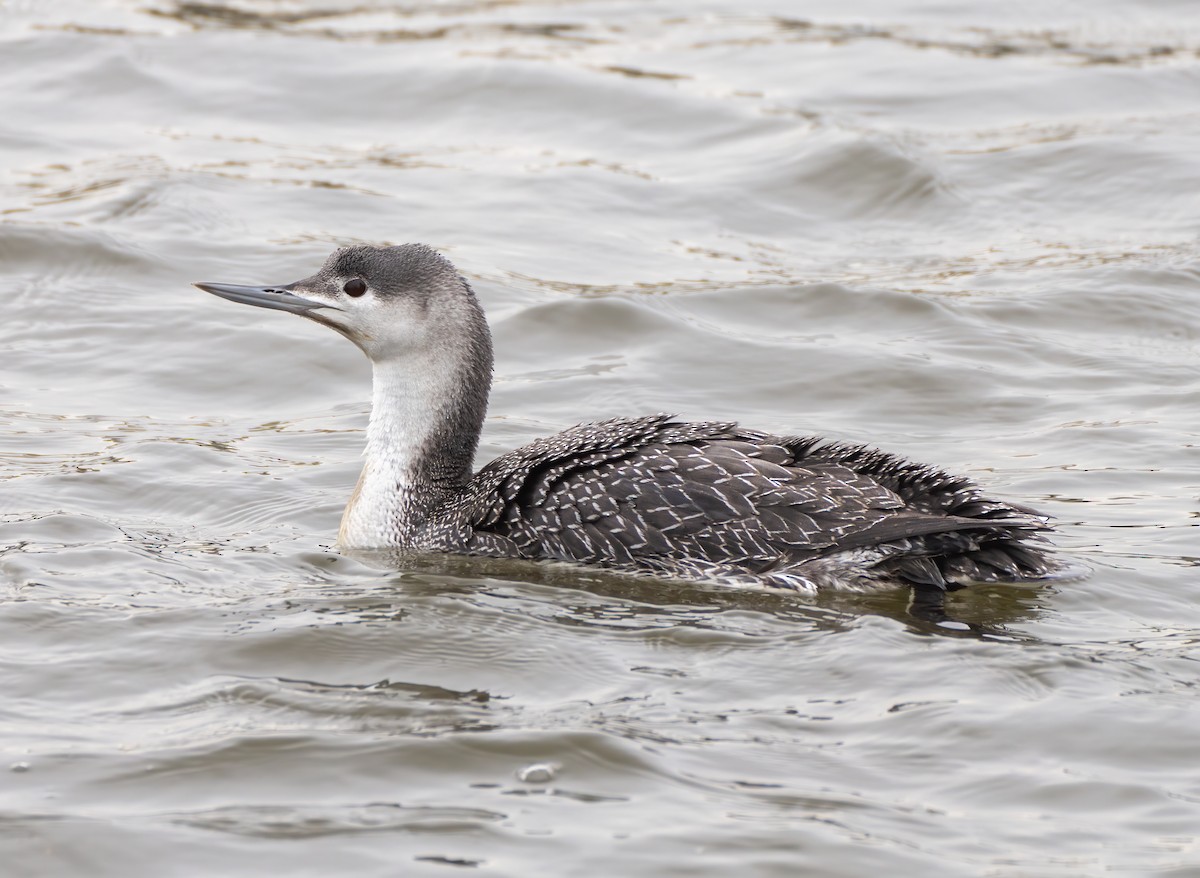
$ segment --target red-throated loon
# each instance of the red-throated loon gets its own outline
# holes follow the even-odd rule
[[[338,542],[345,548],[402,550],[570,562],[677,579],[812,592],[819,588],[858,590],[907,585],[923,590],[948,591],[972,583],[1046,579],[1061,568],[1045,546],[1046,520],[1026,507],[983,496],[969,480],[868,447],[761,433],[730,423],[680,421],[667,415],[608,420],[574,427],[501,456],[475,473],[472,467],[490,391],[493,363],[491,334],[471,287],[448,260],[426,245],[353,246],[335,251],[314,276],[280,287],[198,283],[200,289],[236,302],[296,313],[339,332],[362,349],[373,365],[373,401],[362,474],[342,519]]]

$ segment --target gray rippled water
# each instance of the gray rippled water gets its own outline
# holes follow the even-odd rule
[[[506,2],[6,0],[0,9],[0,866],[2,875],[793,875],[1200,876],[1199,540],[1200,280],[1200,14],[1188,0],[1015,3],[743,0],[513,0]],[[388,572],[333,551],[339,513],[356,478],[367,413],[368,365],[348,343],[303,321],[222,303],[189,287],[193,280],[286,282],[309,274],[336,244],[362,241],[437,245],[474,281],[497,334],[498,372],[481,460],[583,419],[661,411],[866,442],[944,466],[1057,516],[1061,549],[1094,571],[1088,579],[1041,588],[982,588],[955,595],[949,609],[976,633],[932,628],[907,616],[903,595],[799,599],[468,561]]]

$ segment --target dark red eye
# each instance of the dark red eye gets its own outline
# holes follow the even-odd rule
[[[367,284],[361,279],[355,278],[346,282],[343,289],[346,294],[352,297],[358,297],[363,295],[367,289]]]

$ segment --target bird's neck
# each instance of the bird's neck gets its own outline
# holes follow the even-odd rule
[[[362,474],[342,520],[338,543],[345,548],[416,547],[421,531],[443,506],[462,490],[472,476],[473,460],[486,410],[492,368],[490,339],[484,337],[484,344],[433,346],[422,352],[400,356],[373,364],[373,399]]]

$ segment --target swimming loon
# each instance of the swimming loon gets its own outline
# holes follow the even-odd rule
[[[1047,549],[1045,518],[1025,507],[984,496],[969,480],[868,447],[808,438],[775,436],[723,422],[685,422],[663,414],[583,424],[509,452],[473,473],[473,461],[487,407],[493,367],[492,341],[486,318],[470,286],[447,259],[423,244],[382,247],[359,245],[338,249],[312,277],[279,287],[197,283],[198,288],[236,302],[295,313],[335,330],[359,346],[373,365],[373,406],[366,438],[365,465],[342,519],[338,542],[345,549],[385,549],[569,562],[675,579],[812,592],[820,588],[864,590],[907,585],[939,593],[975,582],[1030,581],[1048,577],[1060,568]]]

